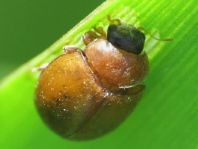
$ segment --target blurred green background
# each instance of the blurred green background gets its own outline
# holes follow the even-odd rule
[[[105,0],[40,0],[0,0],[0,69],[0,79],[28,60],[37,55],[43,50],[49,46],[75,25],[92,11]]]

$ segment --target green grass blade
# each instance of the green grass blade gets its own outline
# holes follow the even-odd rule
[[[78,148],[84,149],[91,148],[116,148],[153,149],[198,149],[198,89],[197,85],[198,79],[198,57],[197,50],[198,44],[197,40],[198,34],[198,0],[193,0],[189,1],[169,0],[110,0],[103,3],[103,4],[55,43],[34,59],[24,65],[8,77],[1,81],[0,88],[0,145],[6,148],[71,148],[73,149]],[[143,98],[133,113],[121,127],[105,137],[92,141],[76,143],[61,139],[47,128],[40,119],[34,107],[35,89],[37,83],[39,72],[32,72],[32,69],[50,61],[62,53],[63,47],[68,44],[77,45],[82,48],[81,36],[86,31],[93,27],[98,25],[106,27],[108,24],[106,17],[109,14],[116,18],[120,18],[125,22],[134,24],[137,26],[142,26],[156,35],[154,36],[165,37],[171,37],[175,39],[171,42],[159,42],[148,36],[145,48],[149,55],[151,68],[146,81],[147,88]]]

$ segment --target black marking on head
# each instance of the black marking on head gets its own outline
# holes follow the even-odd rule
[[[118,48],[119,48],[123,50],[137,54],[140,54],[142,51],[144,47],[145,37],[144,33],[143,33],[134,27],[134,26],[122,24],[120,25],[111,25],[108,27],[107,36],[107,40],[112,43],[112,44]]]

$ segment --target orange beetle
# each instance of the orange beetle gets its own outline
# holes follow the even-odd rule
[[[95,28],[95,31],[89,31],[83,36],[83,40],[86,45],[84,51],[74,47],[66,48],[65,53],[54,60],[41,73],[36,93],[36,106],[42,118],[50,128],[63,137],[74,140],[84,140],[96,138],[109,132],[118,127],[128,116],[132,111],[139,99],[144,88],[142,82],[148,70],[148,60],[147,56],[143,50],[145,39],[145,35],[133,26],[120,23],[108,25],[107,35],[101,28]]]

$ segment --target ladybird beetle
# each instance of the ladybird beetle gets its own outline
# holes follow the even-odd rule
[[[83,37],[83,40],[86,46],[83,51],[76,47],[67,47],[64,54],[58,57],[49,64],[41,73],[36,92],[36,106],[42,118],[48,126],[62,137],[73,140],[84,140],[93,139],[112,131],[120,125],[130,114],[139,100],[144,88],[142,82],[148,70],[148,58],[146,54],[143,50],[145,39],[145,34],[133,26],[121,23],[110,23],[106,33],[101,27],[95,28],[91,31],[86,32]]]

